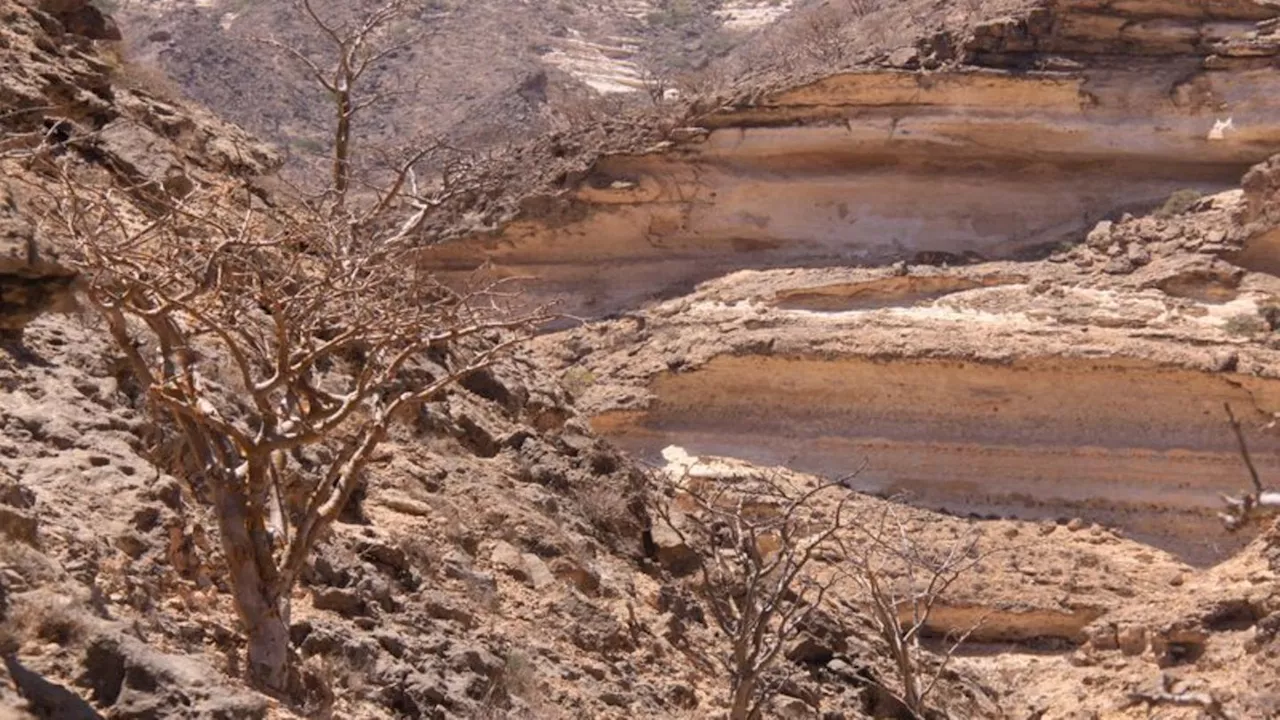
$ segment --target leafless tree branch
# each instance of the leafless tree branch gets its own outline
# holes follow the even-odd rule
[[[806,488],[773,472],[738,482],[702,482],[688,473],[674,481],[671,490],[693,506],[689,513],[676,513],[659,501],[655,514],[690,547],[699,547],[697,575],[712,619],[730,641],[720,660],[730,678],[730,719],[753,720],[763,717],[764,707],[777,688],[766,679],[789,641],[795,638],[825,600],[832,581],[811,572],[813,559],[835,547],[834,536],[845,527],[848,494],[843,481],[820,481]],[[823,513],[814,512],[817,502],[826,495],[835,495]]]
[[[926,548],[906,524],[898,507],[886,502],[877,512],[860,516],[850,523],[854,535],[842,543],[846,561],[846,576],[862,593],[857,602],[843,599],[838,602],[854,611],[867,613],[888,651],[898,678],[899,688],[882,687],[900,700],[907,710],[922,719],[928,714],[930,697],[954,654],[981,626],[982,620],[952,639],[937,662],[930,667],[930,655],[921,645],[922,635],[929,629],[934,611],[953,585],[976,568],[985,557],[978,549],[977,533],[964,533],[940,551]]]
[[[309,0],[296,0],[297,11],[328,40],[326,61],[268,40],[302,65],[317,84],[334,96],[334,167],[325,192],[299,203],[262,204],[239,180],[199,181],[180,197],[151,190],[146,208],[130,202],[136,190],[108,177],[81,171],[61,146],[42,140],[49,180],[42,186],[43,230],[64,240],[84,277],[85,292],[138,381],[146,408],[183,441],[187,477],[212,501],[235,604],[247,633],[250,674],[266,689],[283,693],[290,686],[289,597],[308,558],[360,485],[370,460],[396,420],[414,408],[438,399],[459,381],[495,363],[547,316],[541,308],[521,314],[508,309],[510,294],[501,283],[445,284],[420,269],[413,242],[430,212],[444,197],[473,190],[463,169],[446,163],[439,187],[420,188],[414,168],[446,149],[441,142],[428,142],[393,160],[368,152],[378,184],[354,184],[352,118],[377,95],[357,96],[360,78],[386,51],[385,32],[411,3],[392,0],[353,20],[339,22],[322,17]]]
[[[1247,445],[1242,429],[1229,404],[1224,402],[1224,408],[1228,418],[1228,422],[1236,439],[1239,452],[1249,474],[1253,490],[1236,497],[1223,495],[1222,498],[1227,507],[1219,516],[1227,530],[1235,531],[1249,524],[1264,514],[1274,514],[1280,511],[1280,491],[1265,491]]]

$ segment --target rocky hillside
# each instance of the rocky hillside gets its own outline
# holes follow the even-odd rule
[[[1279,8],[1269,3],[1105,3],[1060,1],[846,56],[844,72],[822,74],[811,60],[769,70],[730,104],[694,116],[655,148],[603,156],[582,179],[556,189],[561,204],[539,203],[499,231],[431,251],[442,271],[490,261],[514,275],[531,274],[533,291],[567,299],[576,315],[603,318],[539,343],[603,434],[653,462],[680,451],[840,476],[866,465],[851,483],[864,491],[975,519],[1014,518],[1111,529],[1146,548],[1120,550],[1148,560],[1165,551],[1184,564],[1153,597],[1140,592],[1121,611],[1083,601],[1088,589],[1069,580],[1059,601],[1084,610],[1079,639],[1056,654],[1006,646],[1017,634],[993,632],[992,661],[966,665],[1016,673],[1032,717],[1127,717],[1126,694],[1158,692],[1137,675],[1165,667],[1178,693],[1237,697],[1239,717],[1274,715],[1272,690],[1241,691],[1242,682],[1210,670],[1237,652],[1271,673],[1255,631],[1256,615],[1204,625],[1204,605],[1234,605],[1215,589],[1233,587],[1253,598],[1275,595],[1270,540],[1223,530],[1219,494],[1237,494],[1250,484],[1222,405],[1247,413],[1250,441],[1264,479],[1275,473],[1278,358],[1275,353],[1274,165],[1280,109],[1273,106]],[[1010,596],[962,601],[968,611],[1000,617],[1014,606],[1040,636],[1055,636],[1023,590],[999,580]],[[894,11],[857,17],[837,31],[853,38]],[[1181,628],[1190,628],[1187,657],[1161,657]],[[1141,616],[1156,624],[1127,630],[1122,619]],[[1179,607],[1161,621],[1146,607]]]
[[[442,136],[459,145],[484,147],[519,141],[544,130],[571,126],[580,108],[603,95],[648,104],[650,89],[706,67],[754,29],[786,13],[792,2],[759,0],[606,0],[587,4],[551,1],[487,0],[483,2],[428,2],[396,29],[405,49],[385,58],[371,73],[369,87],[388,96],[363,128],[372,141],[388,143],[426,136]],[[278,145],[300,162],[327,146],[328,100],[314,88],[303,69],[258,41],[268,37],[313,52],[321,39],[286,3],[196,2],[161,0],[124,0],[114,5],[125,30],[125,52],[132,62],[160,66],[184,93]],[[318,2],[316,9],[335,19],[371,3]]]
[[[253,28],[282,28],[283,5],[127,5],[115,21],[83,2],[0,0],[0,528],[0,717],[727,718],[731,645],[714,614],[740,587],[714,585],[695,568],[733,557],[776,557],[778,537],[727,548],[724,524],[700,535],[698,492],[736,493],[738,518],[772,518],[780,504],[742,500],[763,485],[817,492],[826,478],[843,478],[805,508],[804,528],[838,525],[793,596],[825,588],[768,666],[766,718],[1273,718],[1280,712],[1280,529],[1262,521],[1228,534],[1217,494],[1249,491],[1249,479],[1221,406],[1235,408],[1264,483],[1272,487],[1280,441],[1268,425],[1280,410],[1280,280],[1273,274],[1280,210],[1280,107],[1275,106],[1280,7],[1260,0],[979,4],[931,16],[923,3],[868,5],[833,24],[840,42],[861,43],[822,73],[820,56],[760,66],[745,48],[723,59],[748,74],[736,96],[692,104],[687,116],[635,115],[538,138],[482,179],[484,192],[443,208],[434,227],[460,239],[425,250],[423,265],[448,277],[490,262],[496,274],[532,275],[529,292],[587,320],[539,337],[499,367],[477,374],[397,427],[292,594],[290,634],[303,683],[292,698],[253,690],[213,513],[174,465],[121,357],[94,314],[74,307],[80,279],[38,211],[54,164],[115,184],[121,205],[146,216],[149,199],[236,177],[267,205],[291,202],[268,179],[284,158],[212,113],[175,98],[115,55],[117,33],[153,50],[196,96],[267,132],[306,138],[314,102],[246,47]],[[443,37],[458,37],[463,20],[493,36],[484,56],[452,58],[514,75],[532,55],[607,91],[615,80],[571,59],[601,37],[687,9],[769,48],[823,8],[805,7],[771,30],[752,29],[788,3],[557,6],[433,5]],[[538,103],[506,90],[528,78],[480,74],[453,122],[486,111],[510,129]],[[928,685],[928,712],[912,713],[885,617],[910,625],[924,597],[932,604],[909,653]],[[494,50],[550,17],[562,18],[564,42],[499,58]],[[935,593],[918,576],[936,563],[964,569]],[[398,139],[421,129],[389,114],[375,132]],[[877,605],[866,583],[868,562],[897,604]],[[435,84],[442,98],[463,97],[469,74]],[[679,23],[639,43],[659,55]],[[410,55],[427,68],[448,58]]]
[[[152,192],[178,193],[225,176],[256,177],[280,160],[233,126],[117,79],[118,67],[93,44],[99,33],[49,12],[64,5],[4,4],[5,224],[2,444],[0,452],[0,656],[0,710],[8,717],[610,717],[699,715],[721,704],[726,678],[713,658],[719,643],[687,582],[665,567],[663,558],[687,557],[688,549],[667,537],[655,540],[645,501],[652,475],[592,434],[554,378],[520,357],[470,381],[427,409],[419,422],[398,429],[361,492],[305,573],[294,601],[290,635],[302,670],[302,692],[284,701],[251,691],[243,670],[244,639],[231,601],[215,521],[185,478],[167,473],[155,427],[116,351],[90,311],[74,312],[77,269],[64,263],[38,212],[41,186],[52,181],[47,155],[32,152],[42,141],[56,143],[58,162],[116,185],[120,203],[145,215]],[[795,694],[826,697],[855,713],[879,701],[861,696],[870,681],[890,672],[877,652],[853,653],[851,643],[876,641],[837,622],[822,633],[847,660],[843,670],[822,671],[834,650],[805,651],[783,674]],[[992,705],[948,679],[941,694],[960,707]],[[109,28],[108,19],[80,5],[93,27]]]

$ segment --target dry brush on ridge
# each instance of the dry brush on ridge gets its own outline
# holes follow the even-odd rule
[[[729,717],[755,720],[819,708],[832,700],[806,691],[795,668],[806,666],[812,679],[824,677],[855,687],[861,703],[874,717],[929,718],[988,711],[983,699],[963,698],[951,662],[968,640],[981,630],[985,616],[953,610],[952,586],[975,582],[999,553],[986,548],[976,528],[959,529],[936,517],[906,514],[897,504],[872,502],[850,489],[858,472],[834,479],[805,476],[779,468],[760,468],[724,460],[679,457],[652,479],[651,515],[655,518],[656,559],[690,594],[670,604],[692,622],[674,624],[671,630],[691,651],[692,624],[704,624],[719,632],[719,647],[700,660],[721,664],[728,679],[723,691]],[[852,661],[865,664],[858,671],[839,658],[856,642],[869,653]],[[935,610],[955,617],[936,619]],[[953,627],[963,615],[969,625]],[[688,610],[696,597],[697,612]]]

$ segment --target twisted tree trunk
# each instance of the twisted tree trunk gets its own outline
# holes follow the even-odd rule
[[[290,689],[289,589],[281,580],[276,569],[269,537],[264,528],[255,528],[255,524],[261,524],[262,512],[251,512],[246,496],[225,481],[215,484],[215,499],[222,545],[226,559],[230,584],[236,607],[246,633],[248,645],[247,657],[249,680],[264,689],[285,695]]]
[[[755,703],[756,689],[756,681],[754,677],[738,678],[733,689],[730,714],[730,720],[756,720],[759,716],[759,712],[753,712]]]

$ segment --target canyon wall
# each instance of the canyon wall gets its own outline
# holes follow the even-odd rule
[[[1241,419],[1265,486],[1273,488],[1280,464],[1280,438],[1271,427],[1280,409],[1280,343],[1277,336],[1280,278],[1244,270],[1222,259],[1242,247],[1223,230],[1248,210],[1244,192],[1230,191],[1195,201],[1191,210],[1166,219],[1144,217],[1097,226],[1083,242],[1044,261],[986,263],[956,267],[837,268],[742,271],[702,284],[694,293],[548,339],[599,431],[653,462],[672,444],[695,456],[728,457],[837,477],[857,473],[848,483],[859,489],[958,514],[1099,523],[1199,565],[1228,558],[1250,535],[1227,533],[1218,517],[1222,494],[1237,495],[1251,487],[1223,406],[1228,403]]]
[[[1221,529],[1219,494],[1245,490],[1247,479],[1222,409],[1225,401],[1246,415],[1264,476],[1280,470],[1280,436],[1259,430],[1280,410],[1274,307],[1280,303],[1276,278],[1246,271],[1275,272],[1277,172],[1264,162],[1280,150],[1280,3],[1239,0],[1055,0],[955,35],[938,34],[859,69],[788,85],[701,118],[649,152],[603,157],[554,212],[530,212],[494,235],[433,249],[435,267],[466,271],[488,260],[499,274],[531,275],[535,296],[560,299],[566,312],[590,318],[630,310],[601,337],[554,338],[554,350],[587,387],[584,401],[601,432],[654,460],[664,446],[838,476],[864,465],[853,485],[957,513],[1100,522],[1198,563],[1220,561],[1243,542]]]
[[[1080,517],[1124,530],[1134,538],[1163,548],[1195,563],[1222,558],[1242,541],[1223,532],[1212,512],[1221,493],[1237,494],[1247,486],[1247,475],[1224,418],[1223,403],[1228,401],[1251,422],[1280,408],[1280,381],[1253,377],[1231,378],[1140,361],[1028,358],[1001,365],[948,360],[877,360],[863,357],[795,358],[720,356],[696,371],[659,377],[653,389],[657,399],[644,414],[602,415],[595,426],[634,450],[648,454],[670,443],[701,453],[734,457],[838,477],[849,475],[851,487],[957,513],[1054,520]],[[1280,472],[1280,436],[1249,433],[1261,472],[1270,478]]]
[[[1155,207],[1177,189],[1217,190],[1236,185],[1246,169],[1280,149],[1280,73],[1275,72],[1278,6],[1252,2],[1063,2],[1035,9],[1028,16],[987,22],[964,38],[937,37],[889,58],[898,65],[870,67],[774,92],[749,105],[712,113],[650,153],[605,157],[571,193],[573,207],[550,216],[531,212],[492,236],[433,249],[428,262],[436,269],[464,270],[489,260],[499,274],[536,275],[538,292],[567,299],[567,311],[598,316],[690,289],[694,283],[745,267],[873,265],[916,258],[1003,259],[1041,256],[1108,216]],[[924,55],[946,61],[934,71],[918,69]]]

